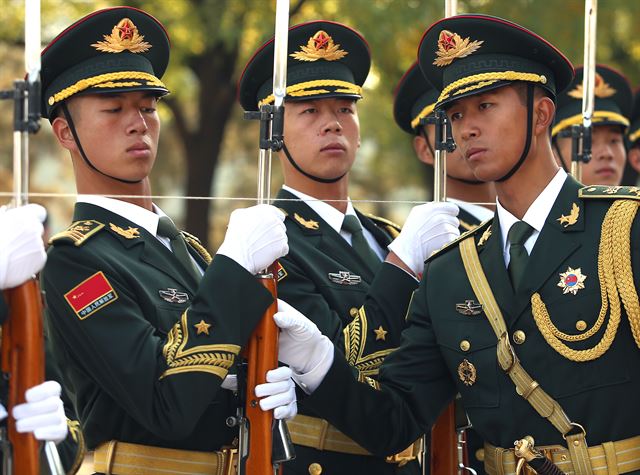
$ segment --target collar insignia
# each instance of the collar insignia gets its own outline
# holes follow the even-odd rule
[[[579,206],[575,203],[573,203],[570,213],[567,215],[562,215],[556,220],[566,228],[573,225],[577,222],[579,216],[580,210]]]
[[[594,95],[599,98],[605,98],[613,96],[617,91],[608,84],[602,77],[599,73],[596,73],[594,83],[595,81]],[[578,84],[575,88],[567,93],[571,97],[578,99],[583,99],[583,84]]]
[[[478,50],[484,41],[472,41],[468,38],[462,39],[457,33],[453,33],[447,30],[440,31],[438,42],[438,48],[436,52],[436,58],[433,63],[435,66],[442,67],[449,65],[456,59],[468,56]]]
[[[457,303],[455,306],[456,311],[461,314],[467,316],[479,315],[482,311],[483,305],[472,300],[465,300],[465,303]]]
[[[335,273],[328,273],[328,277],[330,281],[342,285],[356,285],[362,282],[361,276],[352,274],[348,271],[339,271]]]
[[[563,288],[563,294],[571,293],[574,295],[576,295],[578,291],[585,288],[584,282],[588,276],[581,274],[581,268],[574,269],[570,267],[568,267],[567,271],[563,273],[560,273],[560,280],[556,286]]]
[[[168,288],[164,290],[159,290],[159,294],[162,299],[168,302],[181,304],[186,302],[190,299],[187,293],[178,291],[174,288]]]
[[[328,61],[335,61],[341,59],[349,53],[340,49],[340,44],[335,44],[331,36],[321,29],[313,35],[308,41],[307,46],[301,45],[300,50],[289,55],[300,61],[313,62],[322,59]]]
[[[476,382],[477,372],[475,366],[470,362],[466,358],[458,365],[458,375],[460,380],[467,386],[472,386]]]
[[[304,227],[308,229],[316,230],[319,229],[319,223],[313,220],[307,220],[302,217],[296,213],[294,213],[294,219]]]
[[[485,244],[488,239],[491,235],[491,226],[489,226],[483,233],[479,241],[478,242],[478,246],[481,246]]]
[[[127,239],[132,239],[140,237],[140,234],[138,228],[134,228],[130,227],[126,230],[112,223],[108,223],[110,224],[110,229],[119,235]]]
[[[120,53],[124,51],[129,51],[133,53],[144,53],[150,49],[152,45],[144,41],[144,36],[139,34],[138,28],[134,24],[129,18],[123,18],[113,28],[110,35],[103,35],[104,40],[90,45],[98,51],[108,53]]]

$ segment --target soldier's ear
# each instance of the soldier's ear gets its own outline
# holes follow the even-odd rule
[[[552,125],[555,113],[555,104],[549,97],[541,96],[534,99],[534,112],[533,116],[534,120],[534,135],[547,134]]]
[[[54,119],[52,123],[52,127],[53,133],[56,138],[62,147],[70,151],[77,151],[77,145],[74,138],[68,123],[64,117],[59,116]]]
[[[629,150],[628,155],[628,160],[630,165],[635,171],[640,173],[640,147],[633,147]]]
[[[434,158],[429,147],[427,142],[422,135],[416,135],[413,140],[413,144],[414,150],[419,160],[424,163],[432,167],[434,163]]]

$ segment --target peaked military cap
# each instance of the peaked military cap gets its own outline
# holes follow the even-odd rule
[[[618,71],[603,65],[596,65],[595,85],[594,92],[595,97],[593,117],[592,121],[593,125],[620,125],[626,128],[629,124],[632,106],[632,93],[630,85],[626,78]],[[561,131],[573,125],[581,124],[583,120],[582,116],[583,84],[584,71],[582,67],[577,67],[576,75],[568,89],[558,96],[555,123],[552,129],[552,136],[556,136]]]
[[[419,47],[418,61],[425,76],[437,90],[442,91],[437,102],[437,108],[463,97],[477,94],[518,81],[531,82],[545,89],[554,96],[566,88],[572,80],[574,73],[572,64],[560,51],[540,36],[512,22],[496,17],[474,14],[467,14],[445,18],[432,25],[424,34]]]
[[[395,89],[394,96],[394,117],[397,124],[405,131],[412,134],[419,130],[421,124],[421,120],[432,114],[439,95],[439,92],[431,86],[422,73],[417,62],[408,69],[400,80]]]
[[[170,44],[167,32],[159,21],[144,11],[130,7],[115,7],[96,11],[77,21],[62,32],[43,50],[41,75],[43,96],[43,116],[48,117],[61,102],[77,94],[124,92],[139,90],[156,91],[160,96],[169,92],[160,79],[168,65]]]
[[[633,104],[632,113],[630,119],[630,125],[627,132],[628,141],[630,146],[633,146],[640,138],[640,88],[637,88],[633,94]]]
[[[327,21],[313,21],[293,26],[289,29],[288,44],[287,79],[287,100],[303,100],[333,97],[361,98],[362,86],[369,72],[371,60],[368,44],[360,34],[348,26],[339,23]],[[263,104],[274,103],[272,87],[273,79],[274,39],[272,38],[260,47],[248,62],[239,80],[238,95],[240,103],[245,110],[256,110]]]

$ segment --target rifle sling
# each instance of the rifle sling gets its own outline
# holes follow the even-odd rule
[[[476,248],[474,237],[471,236],[460,242],[460,252],[467,276],[475,294],[481,304],[492,328],[498,339],[497,348],[497,356],[500,367],[509,376],[516,388],[516,392],[526,400],[540,415],[548,420],[563,436],[567,443],[576,475],[593,475],[590,465],[585,431],[583,427],[571,421],[557,401],[547,394],[522,366],[509,340],[509,336],[504,318],[494,296],[481,265]],[[576,428],[581,430],[577,433],[572,433]]]

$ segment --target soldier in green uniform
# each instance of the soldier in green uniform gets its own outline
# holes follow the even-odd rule
[[[640,171],[640,88],[634,90],[632,114],[630,120],[630,125],[627,131],[627,166],[623,178],[622,185],[638,185],[638,174]]]
[[[413,136],[413,145],[417,158],[430,168],[434,166],[435,153],[434,149],[435,137],[434,109],[439,94],[426,80],[416,61],[405,73],[395,88],[394,99],[394,118],[400,128]],[[495,192],[493,183],[486,183],[478,180],[458,149],[447,153],[446,176],[446,190],[447,200],[456,204],[459,208],[458,216],[460,232],[462,233],[473,229],[493,216],[493,212],[486,207],[478,204],[495,202]],[[472,427],[465,431],[466,448],[470,466],[479,474],[483,474],[483,442]],[[455,402],[456,425],[463,427],[469,426],[460,401],[458,397]]]
[[[435,124],[429,121],[434,117],[433,112],[439,93],[426,81],[416,61],[405,73],[395,88],[394,101],[394,117],[396,122],[401,129],[413,136],[413,146],[417,158],[431,168],[434,164]],[[447,169],[446,188],[447,200],[456,204],[459,208],[458,218],[461,232],[469,231],[493,216],[493,212],[486,207],[475,203],[493,203],[495,199],[495,191],[492,183],[485,183],[478,180],[473,174],[470,168],[458,150],[447,153]]]
[[[230,473],[235,462],[234,445],[238,429],[227,426],[225,419],[235,414],[239,401],[223,382],[243,346],[273,298],[253,276],[288,251],[283,214],[274,207],[265,205],[232,212],[225,240],[213,260],[195,237],[177,230],[173,223],[151,200],[149,176],[156,156],[160,124],[156,108],[159,98],[168,92],[161,79],[169,59],[169,39],[162,25],[148,13],[129,7],[117,7],[94,12],[71,25],[52,41],[42,53],[43,110],[59,143],[71,154],[79,195],[71,227],[53,237],[42,279],[47,305],[47,326],[54,354],[60,364],[64,384],[77,410],[88,449],[94,451],[94,471],[115,474],[198,473]],[[266,384],[255,388],[263,407],[275,408],[275,418],[287,418],[296,414],[295,395],[288,367],[269,371]],[[118,200],[104,195],[126,195]]]
[[[32,432],[37,439],[56,442],[61,461],[65,470],[74,474],[84,455],[82,437],[77,428],[77,421],[67,418],[65,411],[72,408],[63,407],[61,396],[61,388],[57,377],[55,362],[47,356],[45,374],[48,381],[27,391],[25,395],[26,403],[14,407],[13,414],[16,420],[16,427],[19,432]],[[0,227],[3,231],[0,237],[0,290],[10,289],[21,285],[41,270],[46,260],[46,255],[42,239],[43,229],[42,223],[47,213],[40,205],[31,204],[26,206],[10,209],[0,206]],[[0,421],[8,415],[5,407],[9,381],[3,379],[0,385]],[[3,292],[0,291],[0,325],[9,317],[9,310],[3,299]],[[10,318],[21,318],[17,313]]]
[[[386,220],[358,212],[349,199],[349,175],[361,140],[357,104],[370,66],[369,46],[358,32],[342,24],[326,21],[314,21],[290,27],[284,128],[285,146],[280,158],[285,181],[275,204],[287,213],[286,225],[290,251],[280,262],[278,294],[280,298],[303,310],[346,356],[360,379],[375,376],[384,357],[398,345],[410,296],[417,286],[415,275],[421,271],[425,257],[457,235],[456,206],[428,204],[414,208],[401,234],[398,227]],[[415,460],[418,444],[407,443],[401,454],[388,458],[374,456],[302,405],[300,415],[288,423],[296,451],[296,460],[284,466],[285,473],[309,475],[365,473],[376,474],[415,473],[419,469]],[[240,80],[239,97],[244,110],[256,110],[261,104],[272,102],[273,39],[258,49],[247,65]],[[406,272],[392,263],[395,258],[409,263],[410,272]]]
[[[557,49],[538,35],[506,20],[480,15],[461,15],[440,20],[426,31],[419,50],[419,60],[426,77],[441,93],[436,107],[444,107],[453,127],[453,138],[478,179],[496,183],[497,209],[494,220],[461,237],[426,261],[422,284],[413,297],[401,346],[384,360],[376,388],[355,381],[339,350],[325,358],[307,359],[333,346],[308,320],[289,308],[274,317],[281,328],[280,359],[292,365],[297,383],[309,394],[304,402],[371,451],[380,454],[393,452],[427,429],[444,407],[458,391],[476,429],[485,441],[485,470],[489,475],[521,473],[530,466],[551,468],[547,456],[564,474],[640,474],[640,418],[634,409],[640,384],[637,368],[640,364],[640,305],[637,292],[640,260],[639,224],[636,218],[640,189],[634,187],[582,186],[560,169],[553,155],[549,133],[555,112],[554,99],[573,79],[573,66]]]
[[[592,157],[588,164],[582,164],[582,183],[586,185],[621,185],[627,159],[624,139],[632,110],[632,92],[628,80],[619,72],[605,65],[596,65],[595,85],[594,90],[595,99],[592,123]],[[554,152],[561,166],[567,171],[571,170],[572,148],[571,127],[582,123],[583,67],[576,68],[576,76],[569,88],[558,96],[556,117],[552,132]]]

